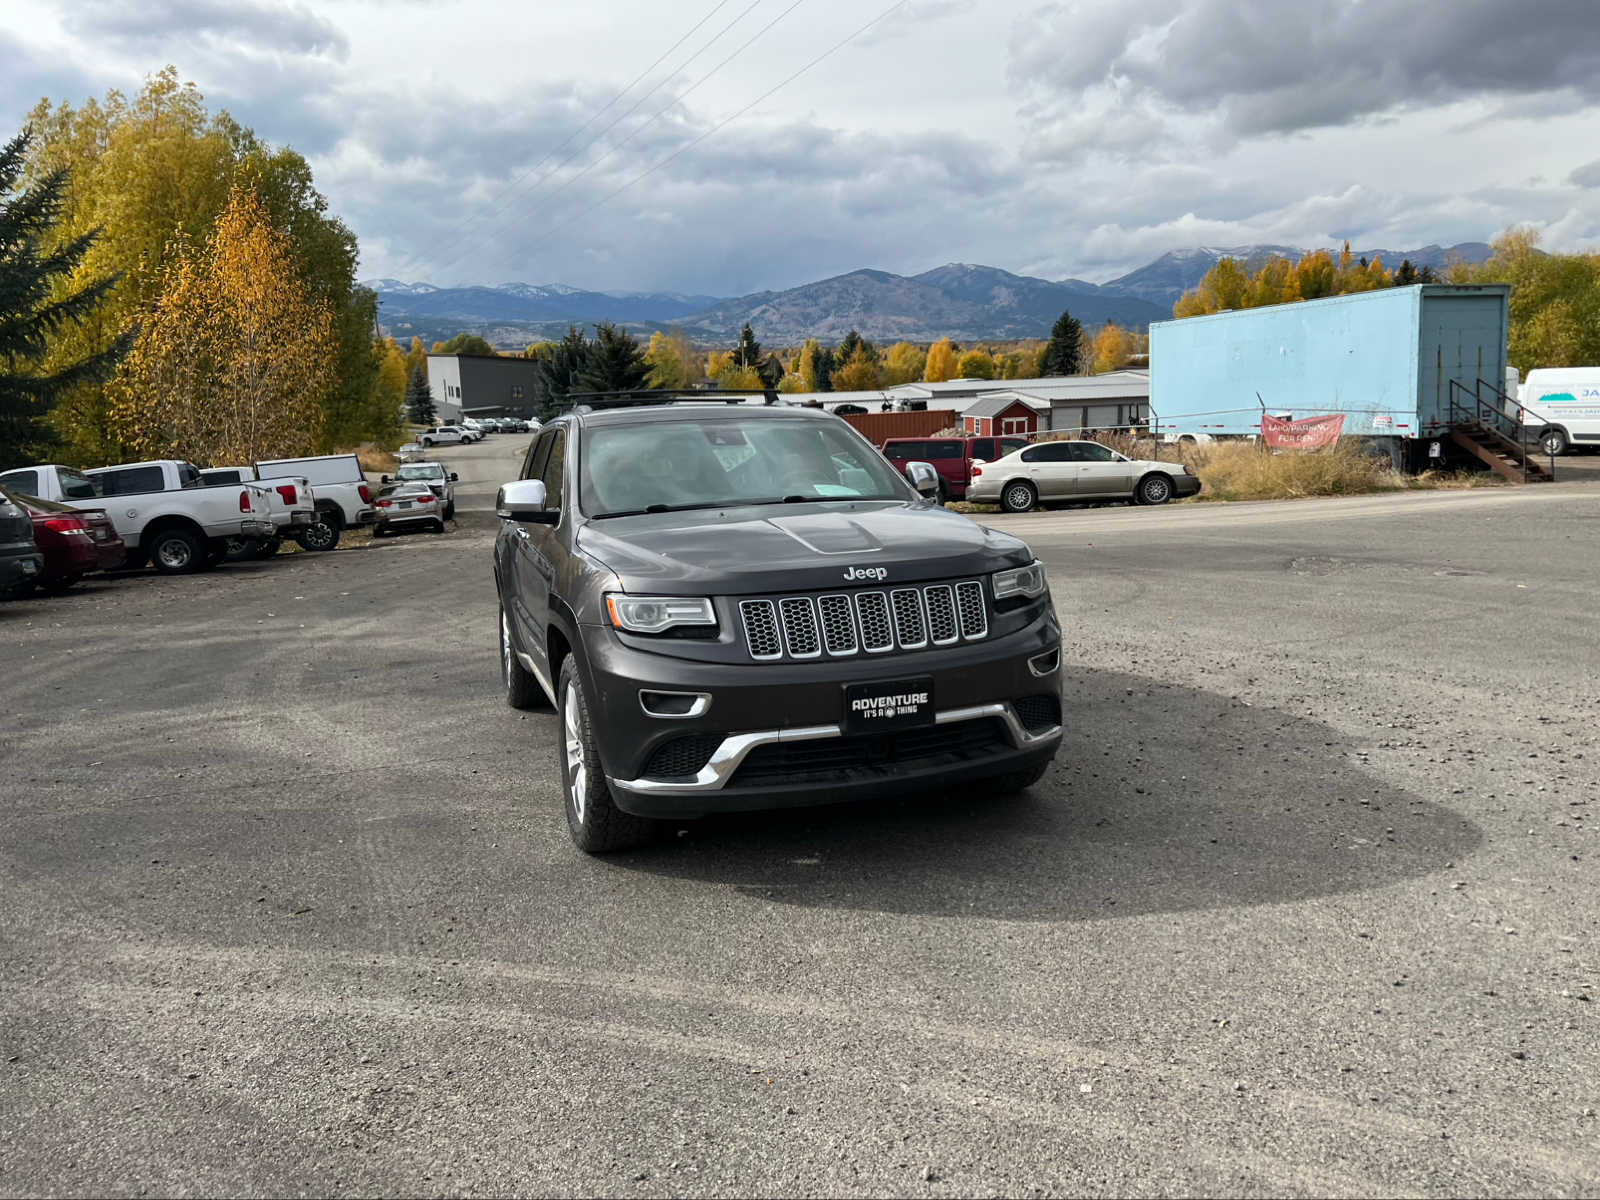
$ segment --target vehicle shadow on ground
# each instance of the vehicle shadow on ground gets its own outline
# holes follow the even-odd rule
[[[681,826],[653,847],[611,860],[626,869],[732,886],[768,900],[801,906],[1030,920],[1058,920],[1276,903],[1377,887],[1435,871],[1470,854],[1482,839],[1479,830],[1453,810],[1390,787],[1365,770],[1357,747],[1320,722],[1190,689],[1114,672],[1076,670],[1067,675],[1069,729],[1049,775],[1021,796],[994,797],[976,786],[942,794],[777,812],[720,816]]]

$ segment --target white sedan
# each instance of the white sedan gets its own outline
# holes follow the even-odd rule
[[[977,503],[998,503],[1005,512],[1027,512],[1040,504],[1082,501],[1124,500],[1137,504],[1162,504],[1173,498],[1196,495],[1202,486],[1192,467],[1182,463],[1130,459],[1095,441],[1040,441],[986,464],[974,465],[966,499]]]

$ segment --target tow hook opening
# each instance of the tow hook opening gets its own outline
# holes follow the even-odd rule
[[[1034,676],[1039,677],[1050,675],[1058,669],[1060,656],[1059,648],[1055,648],[1032,657],[1028,661],[1029,670]]]
[[[711,706],[711,697],[709,693],[647,690],[640,690],[639,695],[640,706],[647,715],[658,718],[687,719],[703,715]]]

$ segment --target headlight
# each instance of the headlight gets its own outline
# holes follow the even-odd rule
[[[649,597],[608,593],[605,598],[610,619],[615,627],[631,632],[648,634],[659,633],[678,626],[715,626],[717,622],[712,602],[707,598]]]
[[[1002,600],[1016,596],[1035,597],[1043,594],[1046,589],[1045,575],[1041,564],[1037,560],[1028,566],[995,573],[992,577],[995,600]]]

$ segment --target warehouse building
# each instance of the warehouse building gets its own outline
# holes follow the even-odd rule
[[[429,355],[427,362],[428,381],[439,421],[450,422],[465,416],[511,416],[530,418],[535,417],[540,392],[535,361],[529,359],[502,356],[454,355]]]

